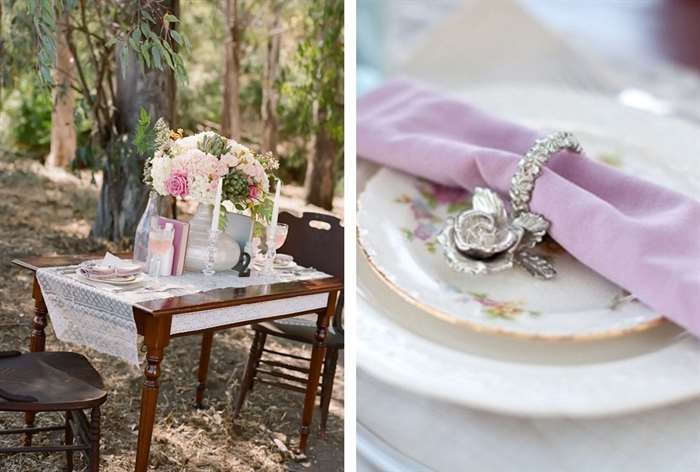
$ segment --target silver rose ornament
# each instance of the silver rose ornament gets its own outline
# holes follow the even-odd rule
[[[550,224],[542,216],[527,212],[522,213],[515,217],[509,217],[502,200],[496,193],[488,189],[478,188],[474,192],[472,209],[463,211],[456,216],[448,218],[445,225],[437,237],[448,263],[454,270],[479,275],[510,269],[516,263],[522,266],[535,276],[547,279],[553,277],[556,272],[550,263],[545,259],[526,251],[541,241]]]
[[[544,279],[552,279],[557,273],[549,260],[529,251],[542,240],[550,225],[543,216],[530,212],[529,204],[536,181],[541,174],[544,166],[551,156],[563,149],[579,155],[582,151],[580,143],[571,133],[558,131],[536,141],[532,147],[519,162],[511,181],[510,195],[513,211],[509,216],[499,195],[488,189],[476,188],[473,198],[473,209],[464,211],[454,217],[448,218],[437,239],[450,267],[457,271],[479,275],[509,269],[515,264],[524,268],[533,276]]]

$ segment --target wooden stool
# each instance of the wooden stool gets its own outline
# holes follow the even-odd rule
[[[51,352],[21,353],[17,351],[0,352],[0,411],[23,412],[45,412],[60,411],[65,412],[65,424],[45,427],[29,427],[7,430],[0,430],[0,434],[26,434],[26,439],[24,447],[0,448],[0,454],[8,454],[42,452],[66,452],[67,470],[73,471],[73,451],[79,451],[85,453],[89,461],[89,471],[94,472],[99,470],[100,427],[100,406],[105,402],[107,394],[104,390],[101,376],[84,357],[76,353],[62,352]],[[65,445],[31,447],[31,436],[36,433],[61,430],[65,431]],[[89,421],[82,410],[90,409]]]

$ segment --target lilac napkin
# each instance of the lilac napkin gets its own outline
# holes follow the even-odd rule
[[[640,300],[700,337],[700,202],[670,190],[625,174],[583,156],[562,152],[550,159],[537,182],[530,208],[550,219],[550,235],[578,260],[603,276],[628,290]],[[462,102],[447,98],[407,81],[393,81],[362,97],[357,106],[357,148],[359,157],[446,185],[472,190],[478,186],[490,187],[506,195],[518,161],[539,136],[537,132],[488,115]],[[686,151],[697,155],[698,149]]]

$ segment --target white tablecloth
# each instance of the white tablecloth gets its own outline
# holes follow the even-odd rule
[[[53,327],[58,339],[92,348],[100,352],[118,357],[134,365],[139,365],[138,333],[133,316],[133,306],[141,302],[221,288],[233,288],[329,277],[324,273],[312,270],[295,273],[276,273],[270,276],[254,275],[244,278],[231,271],[220,272],[209,277],[197,272],[186,273],[177,277],[162,277],[159,282],[165,287],[177,287],[173,290],[161,292],[147,290],[119,291],[120,287],[108,287],[102,288],[86,283],[77,275],[60,268],[38,269],[37,276]],[[170,333],[175,334],[221,326],[237,322],[254,320],[263,317],[293,313],[323,308],[327,305],[328,294],[318,294],[243,305],[227,308],[174,315]]]

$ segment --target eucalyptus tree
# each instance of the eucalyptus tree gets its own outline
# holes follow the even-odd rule
[[[32,18],[38,52],[37,69],[41,79],[48,87],[55,87],[57,37],[62,31],[75,66],[75,75],[70,86],[78,95],[91,120],[91,143],[78,152],[79,165],[102,165],[103,180],[95,223],[92,232],[93,236],[120,242],[131,238],[147,200],[147,191],[141,179],[145,157],[135,151],[130,138],[137,128],[140,108],[147,110],[151,116],[161,116],[172,123],[175,107],[176,81],[187,80],[180,50],[189,49],[188,39],[177,31],[178,0],[26,0],[19,2]]]
[[[343,30],[344,20],[344,9],[343,0],[318,0],[308,2],[307,11],[307,36],[298,46],[297,57],[303,78],[300,85],[290,88],[297,104],[297,126],[300,131],[313,137],[313,149],[308,159],[305,182],[305,197],[307,202],[331,210],[332,204],[337,166],[342,165],[344,112],[343,82],[344,50]]]

